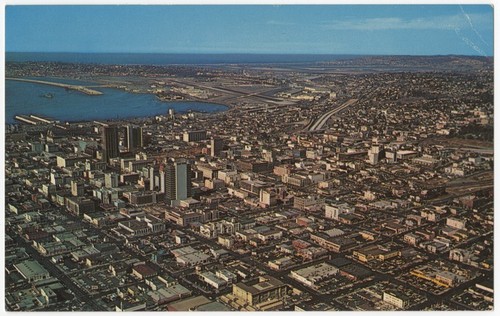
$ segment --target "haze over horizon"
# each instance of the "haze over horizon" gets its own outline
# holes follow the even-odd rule
[[[212,53],[190,52],[182,52],[176,53],[164,52],[124,52],[126,51],[118,52],[90,52],[92,51],[84,52],[66,52],[62,51],[58,52],[44,51],[6,51],[7,54],[82,54],[121,55],[119,54],[128,55],[209,55],[219,56],[226,55],[240,56],[250,55],[285,56],[289,55],[294,56],[294,55],[311,56],[343,56],[375,57],[379,56],[381,57],[385,56],[414,57],[440,57],[453,56],[476,57],[486,57],[493,58],[493,55],[489,55],[459,54],[449,53],[451,54],[377,54],[344,54],[314,53],[249,53],[241,52],[237,53],[229,52]]]
[[[184,6],[180,5],[112,6],[25,6],[7,5],[6,10],[6,52],[109,53],[200,54],[304,54],[327,55],[464,55],[493,56],[493,8],[487,5],[300,5],[264,6],[260,5]]]

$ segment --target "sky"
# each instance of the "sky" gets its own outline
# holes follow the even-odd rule
[[[127,6],[123,5],[63,6],[6,5],[5,41],[7,52],[52,52],[199,53],[333,54],[420,55],[441,55],[452,54],[493,56],[493,8],[488,5],[339,5],[245,5],[219,5],[205,6],[155,5]]]

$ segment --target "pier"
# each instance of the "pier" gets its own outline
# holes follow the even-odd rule
[[[48,117],[47,117],[40,115],[35,114],[31,114],[29,115],[17,115],[16,114],[15,119],[23,123],[33,125],[34,125],[55,124],[59,122],[55,119]]]
[[[61,83],[53,82],[38,80],[31,79],[15,78],[6,78],[6,80],[10,80],[17,81],[34,83],[41,84],[49,85],[59,87],[65,88],[70,90],[74,90],[85,94],[94,96],[97,95],[102,95],[103,93],[99,91],[91,89],[87,87],[79,85],[74,85]]]

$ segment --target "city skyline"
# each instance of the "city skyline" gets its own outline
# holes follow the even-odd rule
[[[144,53],[179,53],[202,54],[237,53],[246,54],[277,54],[282,53],[301,54],[420,55],[468,55],[493,56],[493,8],[489,5],[332,5],[325,6],[305,5],[214,5],[186,6],[180,5],[158,6],[109,6],[59,6],[23,6],[7,5],[6,10],[6,52]]]
[[[5,309],[15,311],[373,311],[494,310],[494,225],[493,58],[454,56],[403,57],[386,56],[345,58],[323,62],[297,63],[159,65],[29,61],[6,62],[6,109],[21,103],[20,96],[33,95],[25,101],[39,106],[20,109],[6,126],[5,201]],[[149,112],[147,98],[134,104],[144,112],[134,116],[123,101],[136,95],[147,95],[163,105],[163,112]],[[110,110],[98,118],[72,112],[74,108],[92,109],[95,104]],[[204,103],[203,112],[183,111],[181,105],[195,101]],[[137,126],[135,137],[143,143],[130,147],[130,126]],[[119,91],[121,103],[108,102],[104,97]],[[44,112],[50,105],[62,112],[75,114],[60,119],[58,112]],[[213,107],[218,103],[227,106],[222,112]]]
[[[493,7],[488,5],[229,5],[113,6],[7,5],[4,89],[4,193],[3,232],[4,238],[3,311],[145,311],[355,311],[494,311],[494,90]]]

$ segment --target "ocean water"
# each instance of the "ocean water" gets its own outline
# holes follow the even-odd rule
[[[362,57],[361,55],[332,55],[290,54],[157,54],[151,53],[147,54],[141,53],[37,53],[15,52],[6,52],[6,62],[21,62],[34,61],[57,62],[99,64],[132,64],[155,65],[184,64],[243,64],[276,63],[306,63]]]
[[[42,84],[5,80],[5,99],[5,119],[7,124],[16,123],[15,115],[41,114],[63,121],[77,121],[143,117],[166,114],[171,107],[178,113],[184,113],[190,111],[204,112],[209,113],[227,110],[227,106],[216,104],[197,102],[160,102],[153,94],[139,94],[129,93],[122,90],[109,88],[92,88],[105,94],[97,96],[90,96],[79,92]],[[42,80],[73,84],[81,84],[82,82],[71,80],[65,80],[50,78],[43,78]],[[42,97],[48,93],[53,94],[53,98]]]

